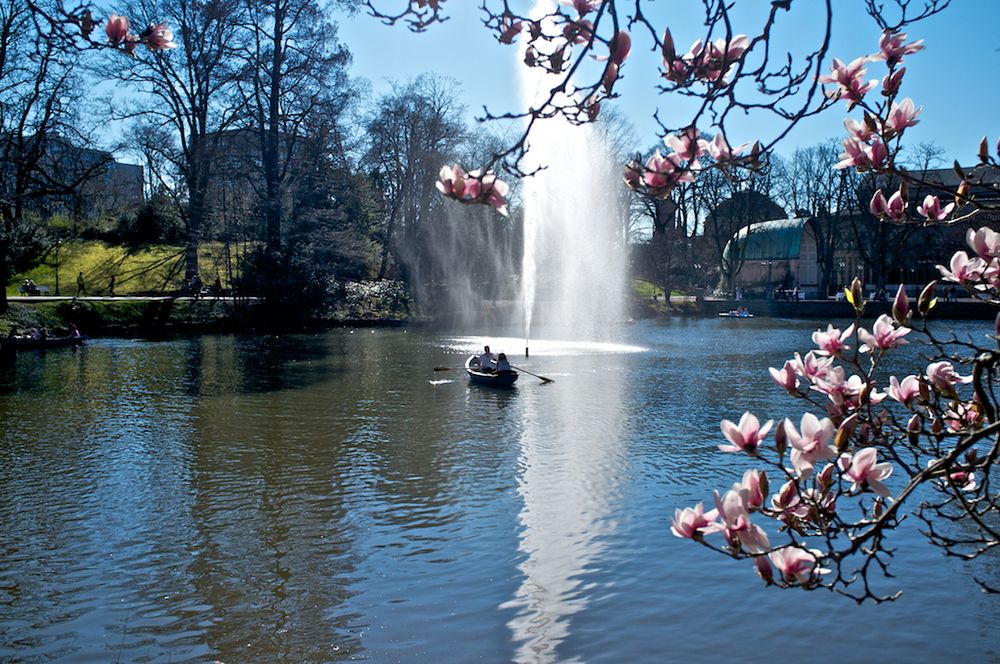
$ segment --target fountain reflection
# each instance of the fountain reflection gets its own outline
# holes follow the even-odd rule
[[[518,612],[508,623],[516,648],[517,662],[548,662],[558,660],[557,648],[570,635],[572,616],[584,610],[593,594],[593,582],[586,578],[596,570],[609,538],[618,527],[611,517],[619,496],[624,457],[621,423],[624,413],[621,371],[607,371],[627,355],[591,355],[573,357],[571,374],[549,388],[530,394],[525,389],[518,485],[523,504],[519,517],[521,527],[519,550],[524,557],[519,567],[524,578],[514,597],[500,607]]]

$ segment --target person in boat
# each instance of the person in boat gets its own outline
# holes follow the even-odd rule
[[[498,374],[511,373],[512,369],[507,357],[505,353],[501,352],[498,356],[497,360],[496,371]]]
[[[484,352],[478,356],[480,370],[484,372],[493,372],[496,368],[493,356],[488,345],[484,346]]]
[[[43,326],[39,328],[39,338],[42,342],[48,339],[48,332],[46,327],[44,326]]]
[[[7,336],[8,339],[15,339],[19,337],[18,332],[16,327],[11,327],[11,328]]]
[[[71,323],[69,330],[69,336],[72,338],[78,338],[82,336],[79,330],[76,325]]]

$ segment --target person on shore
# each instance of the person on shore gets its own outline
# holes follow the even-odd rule
[[[109,296],[114,297],[115,295],[114,291],[116,283],[116,275],[112,274],[108,286],[108,290]]]
[[[513,370],[505,353],[500,352],[497,359],[496,370],[498,374],[509,373]]]
[[[198,299],[201,295],[201,293],[203,286],[203,282],[200,274],[197,273],[192,276],[190,287],[194,299]]]
[[[83,295],[87,294],[85,281],[84,276],[82,270],[78,274],[76,281],[77,287],[77,296]]]
[[[491,372],[495,370],[495,365],[493,356],[488,345],[485,345],[483,353],[479,355],[479,361],[480,369],[485,372]]]
[[[49,335],[48,334],[47,327],[43,326],[39,328],[39,338],[42,342],[43,341],[47,340]]]

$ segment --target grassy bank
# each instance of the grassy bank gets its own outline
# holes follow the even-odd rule
[[[115,275],[115,294],[175,292],[181,288],[184,278],[183,247],[163,245],[135,249],[93,241],[68,241],[49,251],[34,268],[13,277],[6,285],[8,295],[18,295],[20,286],[25,278],[30,278],[38,285],[45,285],[53,295],[56,290],[56,276],[58,271],[60,293],[68,295],[77,295],[77,277],[82,271],[87,294],[106,294],[111,277]],[[199,262],[204,283],[209,286],[218,274],[224,287],[228,289],[225,266],[225,245],[221,243],[206,243],[199,248]]]

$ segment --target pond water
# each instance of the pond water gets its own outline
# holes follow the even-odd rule
[[[531,359],[523,360],[523,340],[486,340],[527,369],[555,380],[547,385],[524,374],[514,391],[470,387],[461,372],[433,372],[434,365],[458,366],[480,339],[411,329],[337,330],[314,335],[271,337],[206,336],[165,341],[96,340],[76,352],[23,353],[0,366],[0,661],[94,662],[561,661],[768,661],[804,655],[809,661],[997,659],[998,600],[979,593],[972,576],[998,581],[998,557],[968,567],[923,544],[914,524],[897,535],[896,580],[883,581],[882,590],[904,589],[897,603],[860,606],[827,592],[766,590],[747,562],[734,562],[669,534],[672,509],[705,499],[740,478],[747,459],[718,452],[720,418],[737,419],[746,408],[769,418],[802,413],[766,376],[795,349],[807,350],[814,322],[754,319],[645,322],[621,329],[618,346],[533,342]],[[986,333],[991,325],[967,323],[967,332]]]

